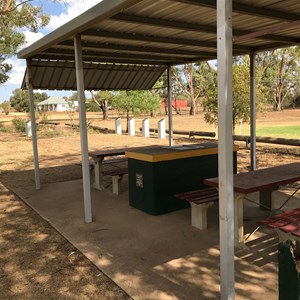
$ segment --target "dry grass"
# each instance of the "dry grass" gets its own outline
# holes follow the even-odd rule
[[[0,299],[129,299],[126,294],[94,266],[66,240],[62,237],[50,226],[6,188],[33,186],[34,180],[31,139],[22,134],[7,132],[0,132],[0,193],[1,197],[0,208],[1,247],[0,260]],[[81,153],[79,131],[64,127],[64,122],[69,122],[68,116],[64,114],[50,114],[47,120],[57,120],[61,121],[61,126],[50,130],[60,131],[62,135],[49,137],[39,133],[38,143],[42,182],[46,183],[71,180],[81,178]],[[139,134],[133,138],[127,135],[101,134],[94,132],[89,132],[89,148],[94,149],[145,145],[154,144],[168,144],[168,140],[160,140],[154,135],[150,138],[144,138]],[[275,146],[263,144],[258,144],[257,154],[259,167],[263,167],[290,162],[298,161],[300,152],[298,147]],[[198,115],[194,117],[175,115],[174,120],[174,129],[181,130],[208,131],[216,131],[214,125],[207,125],[203,120],[203,115]],[[258,124],[299,124],[300,110],[277,113],[267,113],[258,117]],[[244,143],[240,143],[241,149],[238,154],[238,171],[246,171],[249,167],[249,159],[250,151],[246,148]],[[94,125],[114,129],[114,120],[101,121],[101,114],[89,113],[87,118]],[[190,139],[185,136],[175,136],[175,144],[201,142],[199,138]],[[14,115],[0,116],[4,124],[9,124]],[[157,127],[157,123],[161,117],[150,119],[150,127]],[[140,127],[143,118],[136,118],[136,127]],[[122,126],[125,128],[125,119]],[[26,113],[22,117],[27,118]]]

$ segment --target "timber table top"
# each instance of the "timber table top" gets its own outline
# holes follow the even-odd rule
[[[260,191],[270,190],[275,188],[281,185],[284,185],[300,181],[300,163],[291,163],[288,164],[272,167],[241,173],[234,175],[234,191],[244,194]],[[204,180],[204,184],[209,186],[218,187],[218,178],[210,178]]]

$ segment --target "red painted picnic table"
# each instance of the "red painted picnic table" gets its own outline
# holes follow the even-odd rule
[[[285,185],[300,181],[300,163],[297,162],[278,166],[261,169],[242,173],[235,174],[233,178],[234,200],[235,234],[235,243],[239,245],[244,242],[243,210],[243,200],[246,195],[255,192],[260,192],[260,203],[261,207],[267,207],[272,208],[272,200],[271,193],[279,187]],[[203,180],[206,185],[218,188],[218,178],[211,178]]]

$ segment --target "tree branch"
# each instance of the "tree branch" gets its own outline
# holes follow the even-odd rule
[[[29,2],[31,2],[34,0],[29,0],[23,1],[19,3],[14,6],[12,6],[13,1],[12,0],[8,0],[3,8],[0,9],[0,15],[4,15],[9,13],[15,10],[20,6],[25,4]]]

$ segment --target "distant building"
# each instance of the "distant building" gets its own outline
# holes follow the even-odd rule
[[[183,108],[187,107],[188,103],[188,101],[186,100],[181,100],[177,99],[179,100],[172,100],[172,107],[175,108],[175,107],[178,108]],[[166,102],[162,102],[161,104],[163,109],[164,107],[165,109],[166,103]]]
[[[36,110],[39,111],[43,111],[47,112],[52,111],[61,112],[68,111],[72,109],[77,110],[78,108],[78,101],[70,101],[70,100],[57,97],[49,97],[49,98],[43,101],[36,104]]]

